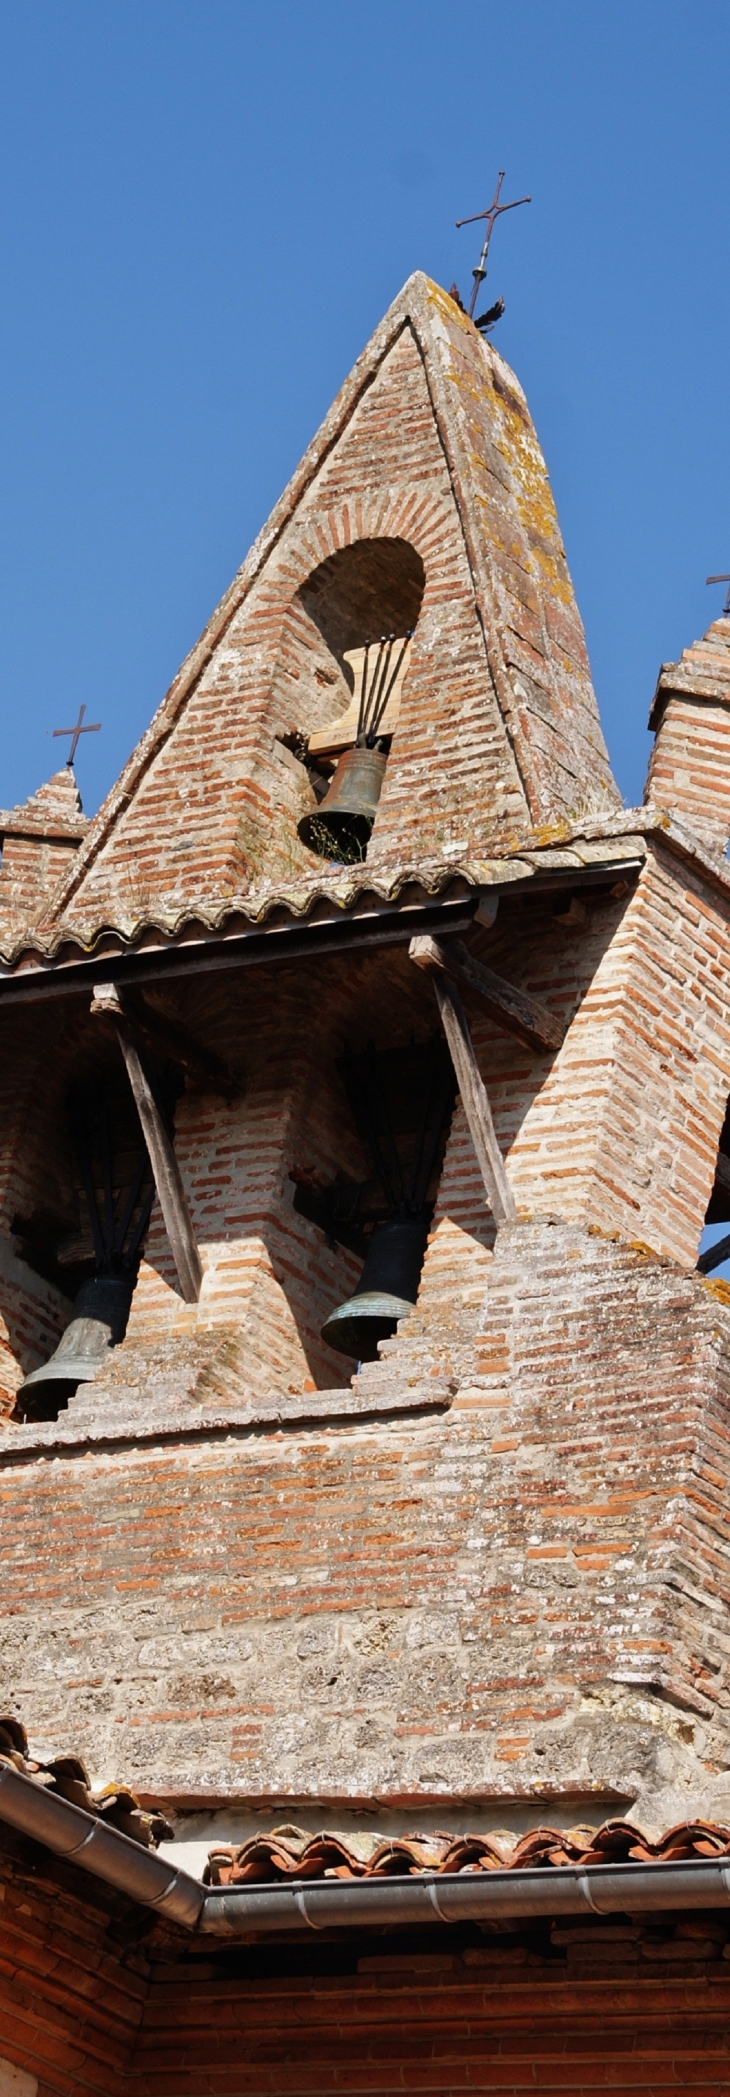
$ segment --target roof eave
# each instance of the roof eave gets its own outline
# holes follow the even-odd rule
[[[53,1794],[6,1764],[0,1767],[0,1819],[58,1856],[97,1877],[141,1906],[192,1932],[247,1939],[310,1930],[339,1931],[523,1919],[702,1909],[730,1906],[730,1860],[712,1859],[690,1862],[524,1868],[450,1874],[433,1873],[365,1880],[305,1882],[213,1890],[99,1819]]]
[[[358,945],[400,942],[418,932],[466,929],[483,893],[527,887],[534,892],[635,878],[651,847],[659,845],[730,900],[730,864],[670,810],[649,804],[616,816],[592,818],[573,826],[563,823],[519,841],[492,859],[468,856],[440,869],[437,882],[433,869],[405,868],[395,880],[378,880],[376,872],[359,887],[322,888],[299,903],[282,893],[253,903],[249,914],[242,900],[207,923],[192,913],[173,925],[149,924],[130,939],[110,926],[102,926],[87,945],[67,930],[53,953],[28,944],[0,966],[0,995],[37,996],[70,989],[110,974],[130,981],[297,956]]]

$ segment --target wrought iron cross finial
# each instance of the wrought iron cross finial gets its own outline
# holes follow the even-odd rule
[[[88,732],[97,732],[102,724],[84,724],[84,717],[86,709],[85,705],[81,705],[77,722],[72,728],[53,730],[53,737],[63,737],[68,736],[72,737],[69,755],[66,762],[70,768],[73,764],[77,745],[81,734]]]
[[[730,618],[730,574],[724,574],[720,575],[712,575],[706,578],[707,585],[722,583],[728,583],[728,588],[725,603],[723,607],[721,616]]]
[[[530,196],[507,203],[499,203],[500,194],[505,170],[499,173],[492,204],[484,211],[456,222],[457,228],[482,219],[486,221],[486,232],[479,263],[473,272],[474,286],[469,311],[469,318],[473,317],[474,309],[480,285],[487,274],[486,263],[492,233],[498,216],[504,212],[530,202]]]

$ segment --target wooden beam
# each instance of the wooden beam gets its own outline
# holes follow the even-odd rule
[[[114,983],[95,986],[91,1010],[111,1017],[114,1021],[150,1160],[156,1188],[184,1300],[197,1303],[202,1283],[202,1265],[176,1155],[135,1040],[133,1029],[126,1017]]]
[[[722,1238],[700,1255],[697,1262],[697,1271],[705,1276],[710,1273],[730,1256],[730,1234],[725,1234]]]
[[[410,944],[410,958],[420,966],[447,974],[455,981],[474,993],[500,1027],[514,1034],[528,1045],[542,1052],[558,1050],[564,1038],[565,1028],[540,1001],[514,986],[490,968],[473,958],[460,939],[445,941],[426,935],[415,937]]]
[[[488,1096],[478,1066],[466,1017],[458,990],[448,976],[434,969],[433,982],[442,1022],[457,1078],[461,1098],[474,1149],[480,1167],[488,1202],[498,1226],[516,1221],[517,1214],[514,1196],[508,1180],[495,1133]]]
[[[720,1150],[717,1160],[715,1178],[715,1188],[726,1194],[730,1193],[730,1160]]]
[[[180,1067],[193,1082],[213,1090],[228,1100],[240,1096],[243,1089],[221,1058],[198,1042],[181,1022],[152,1006],[139,990],[123,990],[116,986],[121,1009],[137,1035],[153,1053],[164,1056]]]

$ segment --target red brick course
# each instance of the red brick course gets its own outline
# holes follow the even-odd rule
[[[502,1793],[639,1798],[648,1821],[680,1818],[682,1797],[719,1820],[728,1816],[728,1686],[725,1623],[730,1559],[727,1525],[727,1312],[709,1286],[611,1240],[551,1225],[502,1233],[482,1320],[472,1307],[436,1329],[413,1318],[361,1380],[372,1388],[450,1372],[460,1394],[446,1417],[210,1441],[202,1431],[193,1444],[28,1461],[3,1471],[7,1691],[45,1740],[80,1746],[97,1780],[122,1773],[138,1789],[174,1797],[497,1798]],[[47,1624],[55,1624],[53,1678],[47,1673]]]
[[[690,823],[693,830],[724,851],[730,836],[730,766],[728,762],[730,727],[730,620],[716,620],[702,639],[686,650],[678,664],[663,665],[649,719],[656,732],[647,781],[646,798],[671,809]]]
[[[38,2080],[38,2097],[254,2097],[309,2097],[309,2093],[453,2093],[465,2091],[648,2092],[657,2096],[687,2086],[714,2097],[727,2089],[730,1974],[723,1953],[727,1919],[716,1911],[644,1926],[630,1919],[485,1937],[440,1931],[412,1945],[397,1936],[361,1937],[348,1944],[240,1946],[187,1941],[178,1933],[144,1924],[128,1902],[100,1895],[77,1871],[52,1884],[43,1871],[4,1860],[0,1950],[0,2059]]]

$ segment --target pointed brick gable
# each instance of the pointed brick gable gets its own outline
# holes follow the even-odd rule
[[[0,813],[0,844],[3,850],[0,871],[0,942],[10,946],[31,931],[48,906],[88,830],[89,822],[84,816],[73,769],[67,764],[21,805]]]
[[[333,884],[333,871],[300,842],[296,821],[315,802],[307,773],[281,738],[311,731],[341,714],[349,698],[339,644],[318,615],[318,594],[333,587],[354,618],[363,565],[370,566],[372,619],[382,592],[383,619],[415,626],[402,703],[363,879],[381,893],[394,893],[407,877],[434,889],[460,862],[511,846],[533,829],[618,803],[604,745],[578,616],[543,459],[520,385],[451,299],[421,274],[407,283],[352,372],[296,475],[97,819],[68,884],[42,929],[47,948],[71,937],[86,947],[107,927],[132,940],[149,923],[172,932],[194,916],[214,925],[236,909],[258,919],[279,902],[300,913]]]
[[[684,819],[700,837],[724,853],[730,834],[730,620],[724,617],[714,621],[704,636],[683,652],[680,662],[662,666],[648,722],[657,732],[649,768],[645,797]]]

